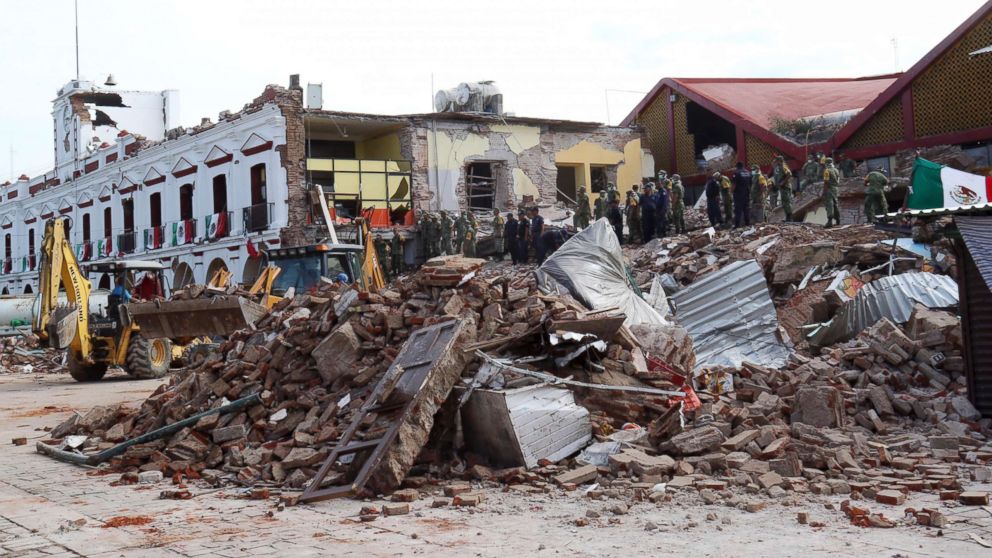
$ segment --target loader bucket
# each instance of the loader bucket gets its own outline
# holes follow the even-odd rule
[[[142,336],[149,338],[167,338],[172,339],[205,336],[227,336],[239,330],[253,327],[256,322],[268,312],[266,308],[248,299],[234,296],[190,300],[160,301],[125,304],[125,314],[129,320],[140,328]]]

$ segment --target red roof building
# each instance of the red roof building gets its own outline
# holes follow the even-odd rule
[[[738,160],[767,167],[775,155],[783,154],[794,169],[801,166],[807,154],[818,151],[860,160],[887,158],[899,150],[920,146],[960,144],[977,158],[992,159],[992,87],[992,56],[968,56],[992,43],[992,0],[989,1],[908,71],[898,74],[859,78],[781,79],[663,78],[623,121],[623,125],[639,124],[645,129],[645,143],[654,156],[656,170],[662,169],[688,177],[702,178],[702,152],[708,147],[727,143],[736,150]],[[801,121],[819,123],[820,130],[802,138],[788,132],[789,125]]]

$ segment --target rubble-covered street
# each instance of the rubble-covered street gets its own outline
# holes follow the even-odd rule
[[[8,556],[319,556],[363,553],[369,555],[503,556],[509,554],[533,556],[592,556],[690,552],[702,556],[725,555],[728,547],[734,556],[779,556],[786,544],[790,554],[848,556],[920,556],[949,557],[975,555],[981,550],[969,535],[992,540],[992,516],[984,507],[940,506],[932,495],[912,491],[903,505],[870,504],[872,509],[900,519],[906,507],[939,506],[950,523],[939,537],[933,528],[866,529],[853,526],[838,510],[849,495],[828,496],[804,494],[777,500],[735,489],[739,499],[762,509],[751,512],[728,504],[721,494],[713,504],[704,503],[695,490],[672,490],[670,502],[655,503],[636,496],[629,482],[608,489],[600,500],[560,488],[474,484],[486,497],[477,507],[432,507],[448,483],[426,487],[407,515],[382,517],[368,524],[357,517],[362,507],[391,505],[390,499],[338,500],[280,510],[274,499],[250,500],[236,486],[183,501],[159,499],[160,492],[176,488],[169,481],[113,487],[118,475],[100,475],[37,455],[31,445],[6,447],[0,466],[0,546]],[[73,412],[123,401],[139,402],[160,383],[154,380],[126,381],[113,377],[99,387],[74,383],[67,376],[2,375],[0,385],[5,395],[0,414],[0,433],[6,441],[15,436],[44,436],[40,429],[58,422]],[[799,514],[807,514],[807,525],[799,524]],[[988,491],[990,484],[976,484],[973,488]]]

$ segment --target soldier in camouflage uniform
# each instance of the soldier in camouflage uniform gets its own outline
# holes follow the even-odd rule
[[[880,169],[872,171],[865,177],[864,182],[866,189],[864,208],[867,223],[876,223],[876,215],[888,213],[888,208],[885,193],[888,189],[888,179]]]
[[[499,208],[493,208],[493,233],[495,252],[495,257],[502,261],[505,250],[505,228],[506,220],[500,213]]]
[[[476,230],[469,224],[466,230],[462,245],[463,247],[463,256],[474,258],[476,255]]]
[[[639,201],[640,200],[636,184],[631,190],[627,192],[626,211],[626,218],[628,230],[629,243],[639,243],[641,236],[641,219]]]
[[[430,221],[431,241],[431,248],[432,256],[436,256],[441,255],[441,227],[439,219],[437,215],[431,215]]]
[[[792,221],[792,180],[793,176],[791,171],[786,164],[782,155],[777,155],[774,160],[773,174],[774,186],[781,196],[781,200],[785,221]]]
[[[458,253],[462,252],[462,246],[468,226],[468,222],[463,211],[456,219],[454,223],[454,230],[455,234],[454,238],[453,253]]]
[[[387,279],[393,274],[390,265],[391,261],[389,257],[389,248],[381,234],[376,234],[374,238],[374,244],[379,264]]]
[[[727,228],[731,228],[733,225],[733,207],[732,182],[728,176],[721,174],[720,178],[721,190],[721,199],[723,206],[724,218],[724,222]]]
[[[441,252],[445,254],[453,254],[452,243],[452,223],[447,212],[442,210],[440,213],[441,217],[439,222],[440,226],[440,244]]]
[[[838,201],[838,194],[840,174],[834,166],[832,158],[825,158],[825,168],[823,176],[823,194],[827,217],[826,228],[840,224],[840,215]]]
[[[658,180],[657,184],[659,201],[657,208],[657,217],[658,227],[657,236],[660,238],[667,236],[669,226],[672,221],[671,203],[672,197],[672,181],[668,177],[667,171],[660,170],[657,176]]]
[[[390,242],[391,266],[394,276],[396,276],[403,272],[404,264],[404,242],[398,227],[394,226],[393,229],[393,235]]]
[[[768,180],[761,171],[759,165],[753,164],[751,168],[752,185],[750,194],[750,198],[752,203],[751,217],[754,222],[764,222],[766,219],[766,213],[768,210]]]
[[[809,154],[806,161],[801,170],[801,178],[799,190],[801,192],[808,186],[815,183],[819,178],[818,172],[818,167],[813,154]]]
[[[423,247],[423,254],[426,259],[433,257],[433,242],[432,235],[434,227],[431,220],[431,214],[424,212],[421,216],[419,228],[421,236],[421,240]]]
[[[685,208],[684,201],[685,190],[681,182],[681,178],[679,174],[672,175],[672,190],[671,201],[673,222],[676,234],[684,234],[687,232],[684,218],[684,212]]]
[[[619,193],[614,183],[609,182],[606,189],[607,195],[607,204],[615,200],[619,203]]]
[[[607,204],[603,191],[599,191],[597,194],[598,196],[594,203],[594,217],[596,221],[606,216]]]
[[[579,187],[576,198],[577,207],[573,219],[573,224],[577,231],[585,228],[589,226],[590,216],[590,210],[588,198],[586,192],[585,187]]]

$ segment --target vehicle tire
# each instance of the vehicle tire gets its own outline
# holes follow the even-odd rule
[[[150,340],[138,335],[132,335],[126,357],[126,371],[132,377],[140,379],[149,379],[160,378],[168,373],[171,359],[171,340],[160,338]]]
[[[73,379],[79,382],[89,382],[101,380],[106,373],[108,368],[107,363],[96,363],[89,365],[80,362],[76,360],[70,355],[67,359],[67,366],[70,374]]]
[[[210,355],[218,350],[220,344],[214,343],[198,343],[189,347],[184,353],[183,360],[186,367],[191,368],[197,367],[205,361]]]

